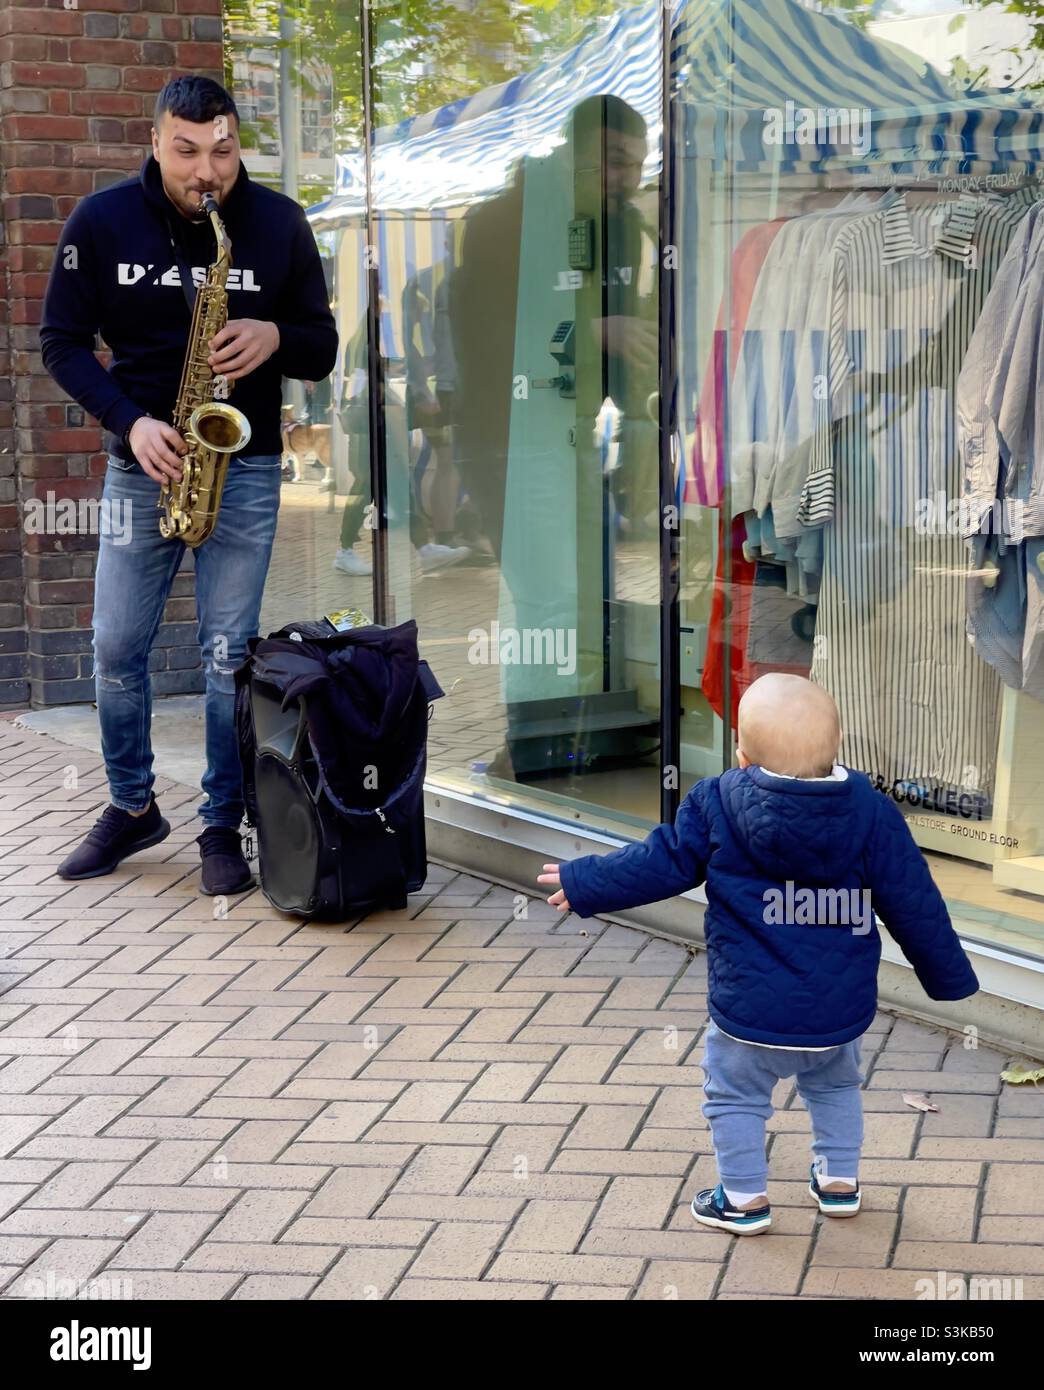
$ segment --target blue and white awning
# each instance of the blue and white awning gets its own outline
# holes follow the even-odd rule
[[[658,3],[626,8],[594,23],[586,37],[574,48],[525,75],[375,133],[372,157],[374,207],[381,212],[408,212],[470,205],[503,189],[520,158],[543,155],[565,138],[563,132],[572,109],[587,96],[613,92],[640,112],[649,127],[651,153],[645,169],[645,178],[654,179],[659,168],[661,63],[661,7]],[[333,197],[308,211],[313,228],[340,223],[365,213],[364,155],[361,150],[338,155],[336,189]]]
[[[843,169],[847,174],[890,168],[897,174],[935,164],[934,172],[1024,171],[1041,161],[1044,150],[1044,114],[1016,91],[965,89],[905,48],[871,35],[840,14],[790,0],[683,0],[676,15],[672,38],[672,74],[681,110],[680,158],[708,158],[734,172]]]
[[[1044,113],[1015,91],[966,90],[898,45],[873,37],[841,15],[798,0],[675,0],[672,24],[672,74],[679,122],[676,158],[706,159],[735,171],[808,169],[874,172],[891,165],[897,173],[935,160],[940,172],[1024,171],[1044,162]],[[596,21],[578,45],[526,75],[376,132],[372,154],[374,209],[383,214],[466,207],[503,189],[519,159],[544,154],[561,141],[569,113],[584,97],[613,92],[640,112],[650,129],[650,151],[643,174],[647,183],[659,175],[662,4],[653,0]],[[314,228],[339,226],[365,214],[364,152],[355,149],[338,156],[335,194],[308,212]],[[869,117],[869,136],[858,146],[842,123],[845,112]]]

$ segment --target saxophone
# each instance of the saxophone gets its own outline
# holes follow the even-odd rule
[[[227,295],[225,286],[231,262],[231,244],[211,194],[203,194],[200,207],[211,219],[217,240],[217,256],[196,296],[185,359],[172,424],[190,447],[181,460],[183,474],[180,483],[165,478],[157,505],[164,513],[158,522],[162,537],[179,539],[192,548],[201,544],[214,532],[231,454],[240,451],[250,440],[251,427],[243,412],[224,402],[230,388],[223,376],[216,377],[208,364],[209,342],[227,323]]]

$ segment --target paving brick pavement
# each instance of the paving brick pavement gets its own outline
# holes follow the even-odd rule
[[[707,958],[633,929],[557,915],[535,894],[517,917],[514,891],[436,863],[406,909],[339,925],[308,925],[272,909],[258,890],[218,905],[198,894],[196,790],[160,780],[157,790],[174,833],[106,878],[73,885],[58,880],[53,867],[93,822],[107,796],[99,758],[0,720],[0,1297],[12,1300],[77,1292],[143,1299],[913,1299],[919,1278],[1013,1278],[1024,1298],[1044,1298],[1044,1093],[1003,1087],[998,1076],[1006,1057],[937,1030],[880,1013],[865,1039],[865,1210],[854,1222],[825,1222],[806,1195],[809,1120],[790,1083],[780,1083],[769,1137],[774,1230],[754,1241],[738,1241],[693,1223],[687,1204],[696,1188],[716,1182],[709,1132],[699,1110]],[[939,1113],[919,1114],[901,1101],[906,1090],[926,1091]]]

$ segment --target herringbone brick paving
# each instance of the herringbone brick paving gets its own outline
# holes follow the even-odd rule
[[[74,885],[58,880],[53,869],[108,799],[99,758],[0,721],[0,1094],[0,1297],[80,1296],[180,1299],[552,1299],[912,1298],[918,1278],[990,1275],[1021,1280],[1021,1297],[1044,1297],[1044,1095],[1002,1085],[1004,1054],[881,1012],[865,1040],[865,1210],[854,1222],[824,1222],[807,1198],[808,1118],[790,1084],[781,1082],[770,1127],[772,1233],[744,1242],[696,1225],[687,1210],[693,1191],[716,1181],[708,1129],[700,1113],[702,1033],[707,1023],[704,955],[614,924],[558,917],[543,901],[436,864],[407,909],[337,925],[306,925],[273,909],[257,890],[223,905],[198,895],[196,789],[157,783],[173,836],[105,878]],[[926,1091],[940,1111],[922,1115],[902,1103],[903,1091]]]

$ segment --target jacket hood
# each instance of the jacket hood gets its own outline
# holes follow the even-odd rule
[[[875,821],[872,799],[878,795],[865,775],[849,770],[846,780],[811,781],[776,777],[757,765],[744,769],[733,769],[720,776],[719,787],[723,810],[736,837],[754,864],[768,879],[813,884],[835,884],[862,855]]]

